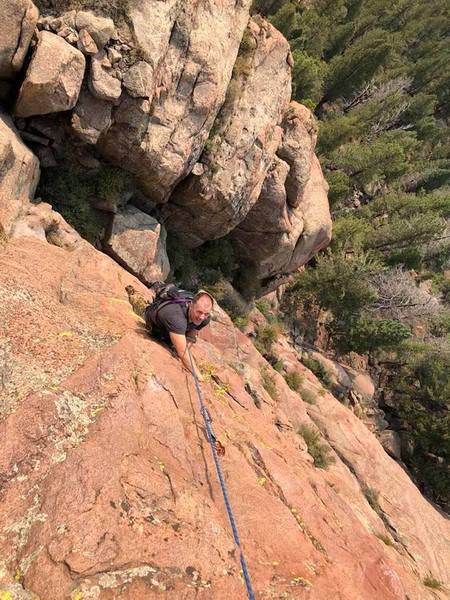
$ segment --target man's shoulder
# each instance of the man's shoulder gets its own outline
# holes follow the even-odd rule
[[[159,309],[157,319],[159,323],[174,333],[183,333],[186,331],[187,323],[187,317],[183,305],[173,303],[169,303]]]
[[[161,315],[180,315],[186,318],[185,311],[183,305],[175,303],[170,302],[160,307],[158,314]]]

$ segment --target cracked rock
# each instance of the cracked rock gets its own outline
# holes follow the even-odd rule
[[[21,88],[15,109],[15,114],[22,117],[66,111],[74,107],[78,98],[83,78],[85,67],[85,58],[81,52],[69,44],[62,38],[52,33],[42,30],[38,35],[38,42]]]
[[[153,94],[153,70],[151,66],[144,61],[140,61],[132,66],[125,74],[123,78],[123,83],[130,95],[134,97],[138,97],[151,98]]]
[[[101,134],[107,130],[111,123],[111,113],[112,107],[111,103],[94,97],[88,90],[84,89],[80,94],[79,100],[73,112],[71,122],[72,128],[77,136],[86,143],[92,144],[96,144]]]
[[[11,79],[21,70],[39,15],[39,11],[31,0],[0,0],[0,79]]]
[[[108,71],[111,65],[104,50],[91,58],[91,68],[89,80],[89,88],[92,94],[97,98],[101,100],[114,101],[118,100],[121,95],[122,89],[121,82]]]

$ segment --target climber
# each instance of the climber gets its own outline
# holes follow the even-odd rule
[[[183,365],[188,371],[192,372],[190,361],[187,351],[187,347],[195,343],[199,331],[209,323],[214,301],[213,297],[207,292],[203,290],[198,291],[195,295],[187,294],[180,299],[166,300],[149,303],[137,292],[133,286],[129,285],[126,289],[130,303],[135,313],[145,320],[147,328],[152,336],[162,340],[172,346]],[[195,373],[199,381],[203,381],[200,372],[194,361]]]

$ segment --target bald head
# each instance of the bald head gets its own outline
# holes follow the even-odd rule
[[[210,294],[206,292],[201,290],[194,297],[192,303],[189,308],[189,315],[190,321],[196,325],[200,325],[204,321],[210,316],[213,306],[213,298]]]

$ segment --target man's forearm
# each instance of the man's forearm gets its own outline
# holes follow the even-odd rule
[[[183,365],[188,371],[197,376],[199,380],[203,380],[202,379],[201,375],[193,358],[192,359],[192,365],[188,350],[185,336],[179,334],[175,334],[171,333],[170,336],[178,356],[181,361]]]

